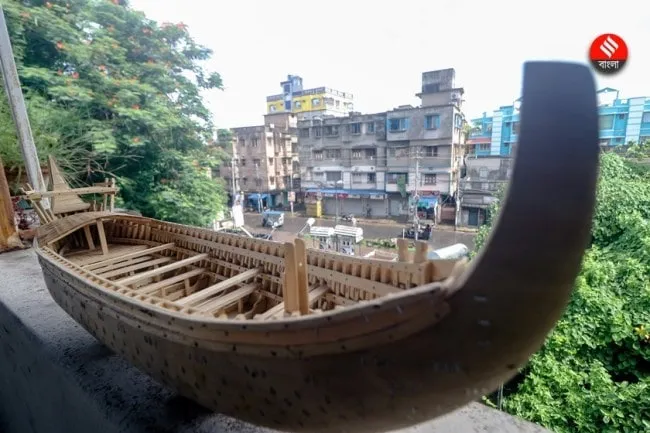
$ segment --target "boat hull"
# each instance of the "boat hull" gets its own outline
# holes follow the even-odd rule
[[[116,303],[106,302],[103,291],[39,252],[39,259],[47,287],[56,303],[98,340],[154,379],[211,410],[255,424],[281,430],[300,431],[329,431],[380,432],[408,426],[443,414],[465,403],[467,398],[447,397],[436,392],[434,384],[438,381],[444,389],[449,382],[465,383],[470,379],[456,362],[439,358],[440,362],[431,362],[431,351],[425,332],[419,332],[408,338],[364,350],[303,358],[256,356],[236,351],[209,350],[204,343],[172,335],[173,329],[165,329],[132,316]],[[489,386],[468,391],[478,399]],[[416,304],[432,310],[423,296]],[[421,324],[434,321],[429,317],[422,316]]]

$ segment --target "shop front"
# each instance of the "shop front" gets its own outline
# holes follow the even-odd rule
[[[306,201],[317,200],[321,196],[322,202],[323,214],[331,216],[352,214],[361,218],[384,217],[387,215],[388,207],[385,193],[383,191],[369,190],[322,189],[308,189],[306,192]]]

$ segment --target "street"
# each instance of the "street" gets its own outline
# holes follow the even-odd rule
[[[430,244],[432,249],[442,248],[457,243],[463,243],[471,250],[474,246],[475,233],[457,232],[452,228],[438,229],[434,228],[431,234]],[[397,237],[401,237],[402,229],[406,225],[398,223],[367,223],[357,223],[357,226],[363,228],[363,236],[367,239],[388,239]],[[283,232],[290,234],[295,234],[302,229],[308,218],[300,216],[291,217],[290,213],[286,212],[284,226],[276,231],[276,233]],[[271,229],[261,227],[261,214],[246,213],[245,216],[245,225],[256,232],[267,232]],[[334,227],[335,224],[333,219],[316,219],[315,226]],[[351,225],[351,222],[345,222],[344,225]]]

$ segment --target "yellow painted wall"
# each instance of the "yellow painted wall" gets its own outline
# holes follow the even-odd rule
[[[292,104],[292,112],[294,113],[309,112],[315,110],[321,110],[325,108],[325,98],[327,97],[327,93],[317,93],[319,94],[302,95],[293,97]],[[267,113],[276,113],[285,112],[284,107],[284,100],[279,100],[277,101],[267,102]],[[320,105],[312,105],[312,100],[315,98],[320,99]],[[301,106],[300,109],[296,108],[296,102],[300,102]],[[275,111],[270,108],[273,106],[277,107]]]

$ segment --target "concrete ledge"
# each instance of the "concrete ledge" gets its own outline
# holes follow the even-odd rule
[[[227,417],[211,413],[158,384],[112,353],[83,329],[55,304],[46,288],[34,252],[30,249],[0,255],[0,431],[7,433],[37,433],[188,432],[206,433],[239,432],[272,432]],[[402,432],[507,433],[538,433],[549,432],[540,427],[479,404],[471,404],[457,412]]]

